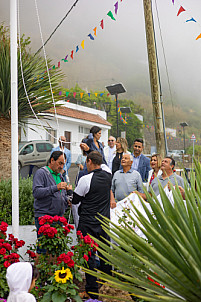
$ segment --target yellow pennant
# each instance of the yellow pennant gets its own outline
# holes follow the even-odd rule
[[[81,43],[81,46],[84,50],[84,39]]]
[[[82,98],[84,93],[80,93],[80,96],[82,100]]]
[[[94,93],[97,98],[98,93]]]
[[[97,27],[96,27],[92,30],[94,31],[94,35],[96,36]]]

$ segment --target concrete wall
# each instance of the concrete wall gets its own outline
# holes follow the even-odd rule
[[[19,235],[18,239],[20,240],[24,240],[25,241],[25,245],[21,248],[19,249],[19,253],[22,257],[21,261],[27,261],[28,259],[28,255],[26,255],[26,251],[30,248],[28,246],[32,244],[35,244],[37,239],[36,233],[36,229],[34,225],[27,225],[25,226],[20,226],[19,229]],[[74,228],[72,235],[73,240],[72,245],[75,245],[76,243],[76,232]],[[8,226],[7,234],[13,233],[12,232],[12,226]]]

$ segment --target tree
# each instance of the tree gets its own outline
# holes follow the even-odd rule
[[[3,175],[5,177],[11,173],[6,174],[4,169],[9,170],[6,166],[10,157],[10,135],[11,127],[10,123],[11,113],[11,97],[10,74],[10,46],[9,29],[1,24],[0,29],[0,138],[1,136],[0,145],[1,159]],[[53,106],[52,96],[50,90],[49,79],[46,72],[46,67],[44,59],[43,57],[33,55],[28,47],[30,43],[30,39],[23,36],[20,39],[22,57],[23,75],[31,104],[36,114],[46,111]],[[27,100],[23,84],[20,63],[20,53],[18,48],[18,110],[19,122],[29,117],[34,117],[31,109]],[[63,77],[62,72],[57,68],[53,67],[50,72],[52,88],[54,92],[54,98],[56,103],[60,98],[59,93],[60,88],[59,84]],[[48,66],[52,67],[51,60],[48,59]],[[2,154],[4,155],[2,159]]]

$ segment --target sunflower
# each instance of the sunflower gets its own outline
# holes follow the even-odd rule
[[[55,271],[55,278],[56,282],[65,283],[68,281],[66,280],[73,279],[72,273],[71,272],[69,268],[66,269],[62,268],[62,270],[59,270]]]

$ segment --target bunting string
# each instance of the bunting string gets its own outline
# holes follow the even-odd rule
[[[82,40],[80,44],[76,45],[75,49],[72,50],[67,54],[56,64],[51,68],[49,68],[49,72],[52,69],[60,68],[61,64],[61,63],[65,63],[69,62],[69,56],[71,59],[71,61],[73,61],[75,56],[75,54],[77,54],[80,49],[85,49],[85,44],[86,38]],[[104,28],[105,23],[105,19],[103,19],[99,22],[98,26],[93,27],[92,32],[87,35],[87,38],[92,41],[94,41],[97,36],[97,34],[99,31],[100,28],[101,32]],[[119,8],[119,3],[117,2],[121,1],[122,3],[122,0],[118,0],[114,5],[114,13],[111,10],[105,15],[111,19],[111,20],[116,21],[114,14],[115,14],[116,16]],[[42,79],[45,78],[41,76],[42,74],[46,72],[45,70],[44,72],[40,74],[41,75],[34,78],[34,81],[39,81],[37,80]],[[81,48],[79,47],[80,45],[81,47]]]
[[[175,2],[176,2],[175,0],[171,0],[172,4],[176,7],[177,7],[177,17],[180,17],[182,14],[185,19],[185,23],[193,23],[199,25],[200,29],[201,28],[201,24],[192,16],[190,10],[185,8],[184,6],[180,4],[176,5]],[[196,40],[200,39],[201,37],[201,33],[199,33],[195,39]]]

